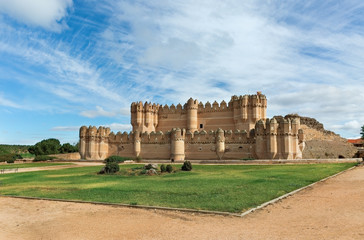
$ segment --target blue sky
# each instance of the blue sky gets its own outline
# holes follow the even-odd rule
[[[33,144],[43,139],[54,137],[64,142],[74,143],[78,141],[78,130],[81,125],[109,126],[114,131],[131,131],[129,105],[134,101],[149,101],[162,104],[185,103],[190,96],[201,101],[229,101],[232,95],[254,94],[258,90],[268,97],[268,117],[293,113],[316,118],[327,128],[347,138],[359,137],[360,126],[364,125],[364,1],[233,1],[212,0],[206,1],[176,1],[58,0],[0,0],[0,144]]]

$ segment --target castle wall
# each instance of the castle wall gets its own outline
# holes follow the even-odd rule
[[[103,159],[112,155],[117,155],[127,157],[140,157],[146,159],[170,159],[176,161],[182,161],[186,159],[215,159],[219,160],[228,159],[293,159],[302,158],[302,152],[304,141],[302,132],[299,128],[299,119],[292,120],[288,119],[278,120],[274,119],[263,121],[259,120],[249,135],[245,130],[236,130],[234,131],[221,129],[206,131],[205,130],[192,132],[184,129],[174,128],[170,131],[164,132],[139,133],[138,131],[129,133],[111,133],[106,129],[100,127],[97,131],[95,127],[82,127],[80,130],[80,139],[85,142],[85,147],[80,148],[80,155],[87,159],[96,160]]]

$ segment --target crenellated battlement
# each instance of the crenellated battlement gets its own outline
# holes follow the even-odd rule
[[[267,97],[259,92],[254,95],[242,95],[238,96],[234,95],[228,103],[223,100],[219,103],[215,100],[212,104],[208,101],[204,104],[196,99],[190,98],[184,105],[178,104],[165,105],[163,106],[158,104],[145,102],[144,105],[140,102],[135,102],[131,104],[131,123],[133,127],[133,131],[147,132],[158,131],[165,131],[174,127],[184,128],[191,131],[200,130],[207,130],[216,129],[220,124],[224,125],[224,128],[245,130],[249,132],[254,126],[257,121],[261,119],[266,119]]]

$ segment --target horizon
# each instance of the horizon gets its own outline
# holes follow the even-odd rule
[[[113,131],[131,131],[130,116],[130,103],[137,101],[171,105],[184,104],[191,97],[202,102],[229,102],[231,95],[254,94],[260,90],[268,99],[267,117],[296,113],[301,116],[314,118],[323,124],[324,128],[349,139],[360,139],[360,130],[364,123],[364,114],[362,107],[364,94],[364,2],[357,0],[343,2],[339,1],[294,1],[282,3],[259,1],[215,0],[206,2],[182,1],[150,1],[94,0],[85,1],[71,0],[0,0],[0,144],[32,145],[44,139],[55,138],[64,143],[77,143],[80,126],[108,126]]]

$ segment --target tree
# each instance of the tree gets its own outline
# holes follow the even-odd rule
[[[361,128],[361,133],[360,131],[361,136],[361,140],[362,138],[364,141],[364,124]]]
[[[78,147],[74,146],[69,143],[65,143],[61,146],[60,151],[60,153],[71,153],[76,152],[78,151]]]
[[[34,145],[34,154],[37,155],[45,155],[54,154],[58,154],[61,147],[60,142],[58,139],[51,138],[49,139],[43,140],[40,142],[39,142]]]

